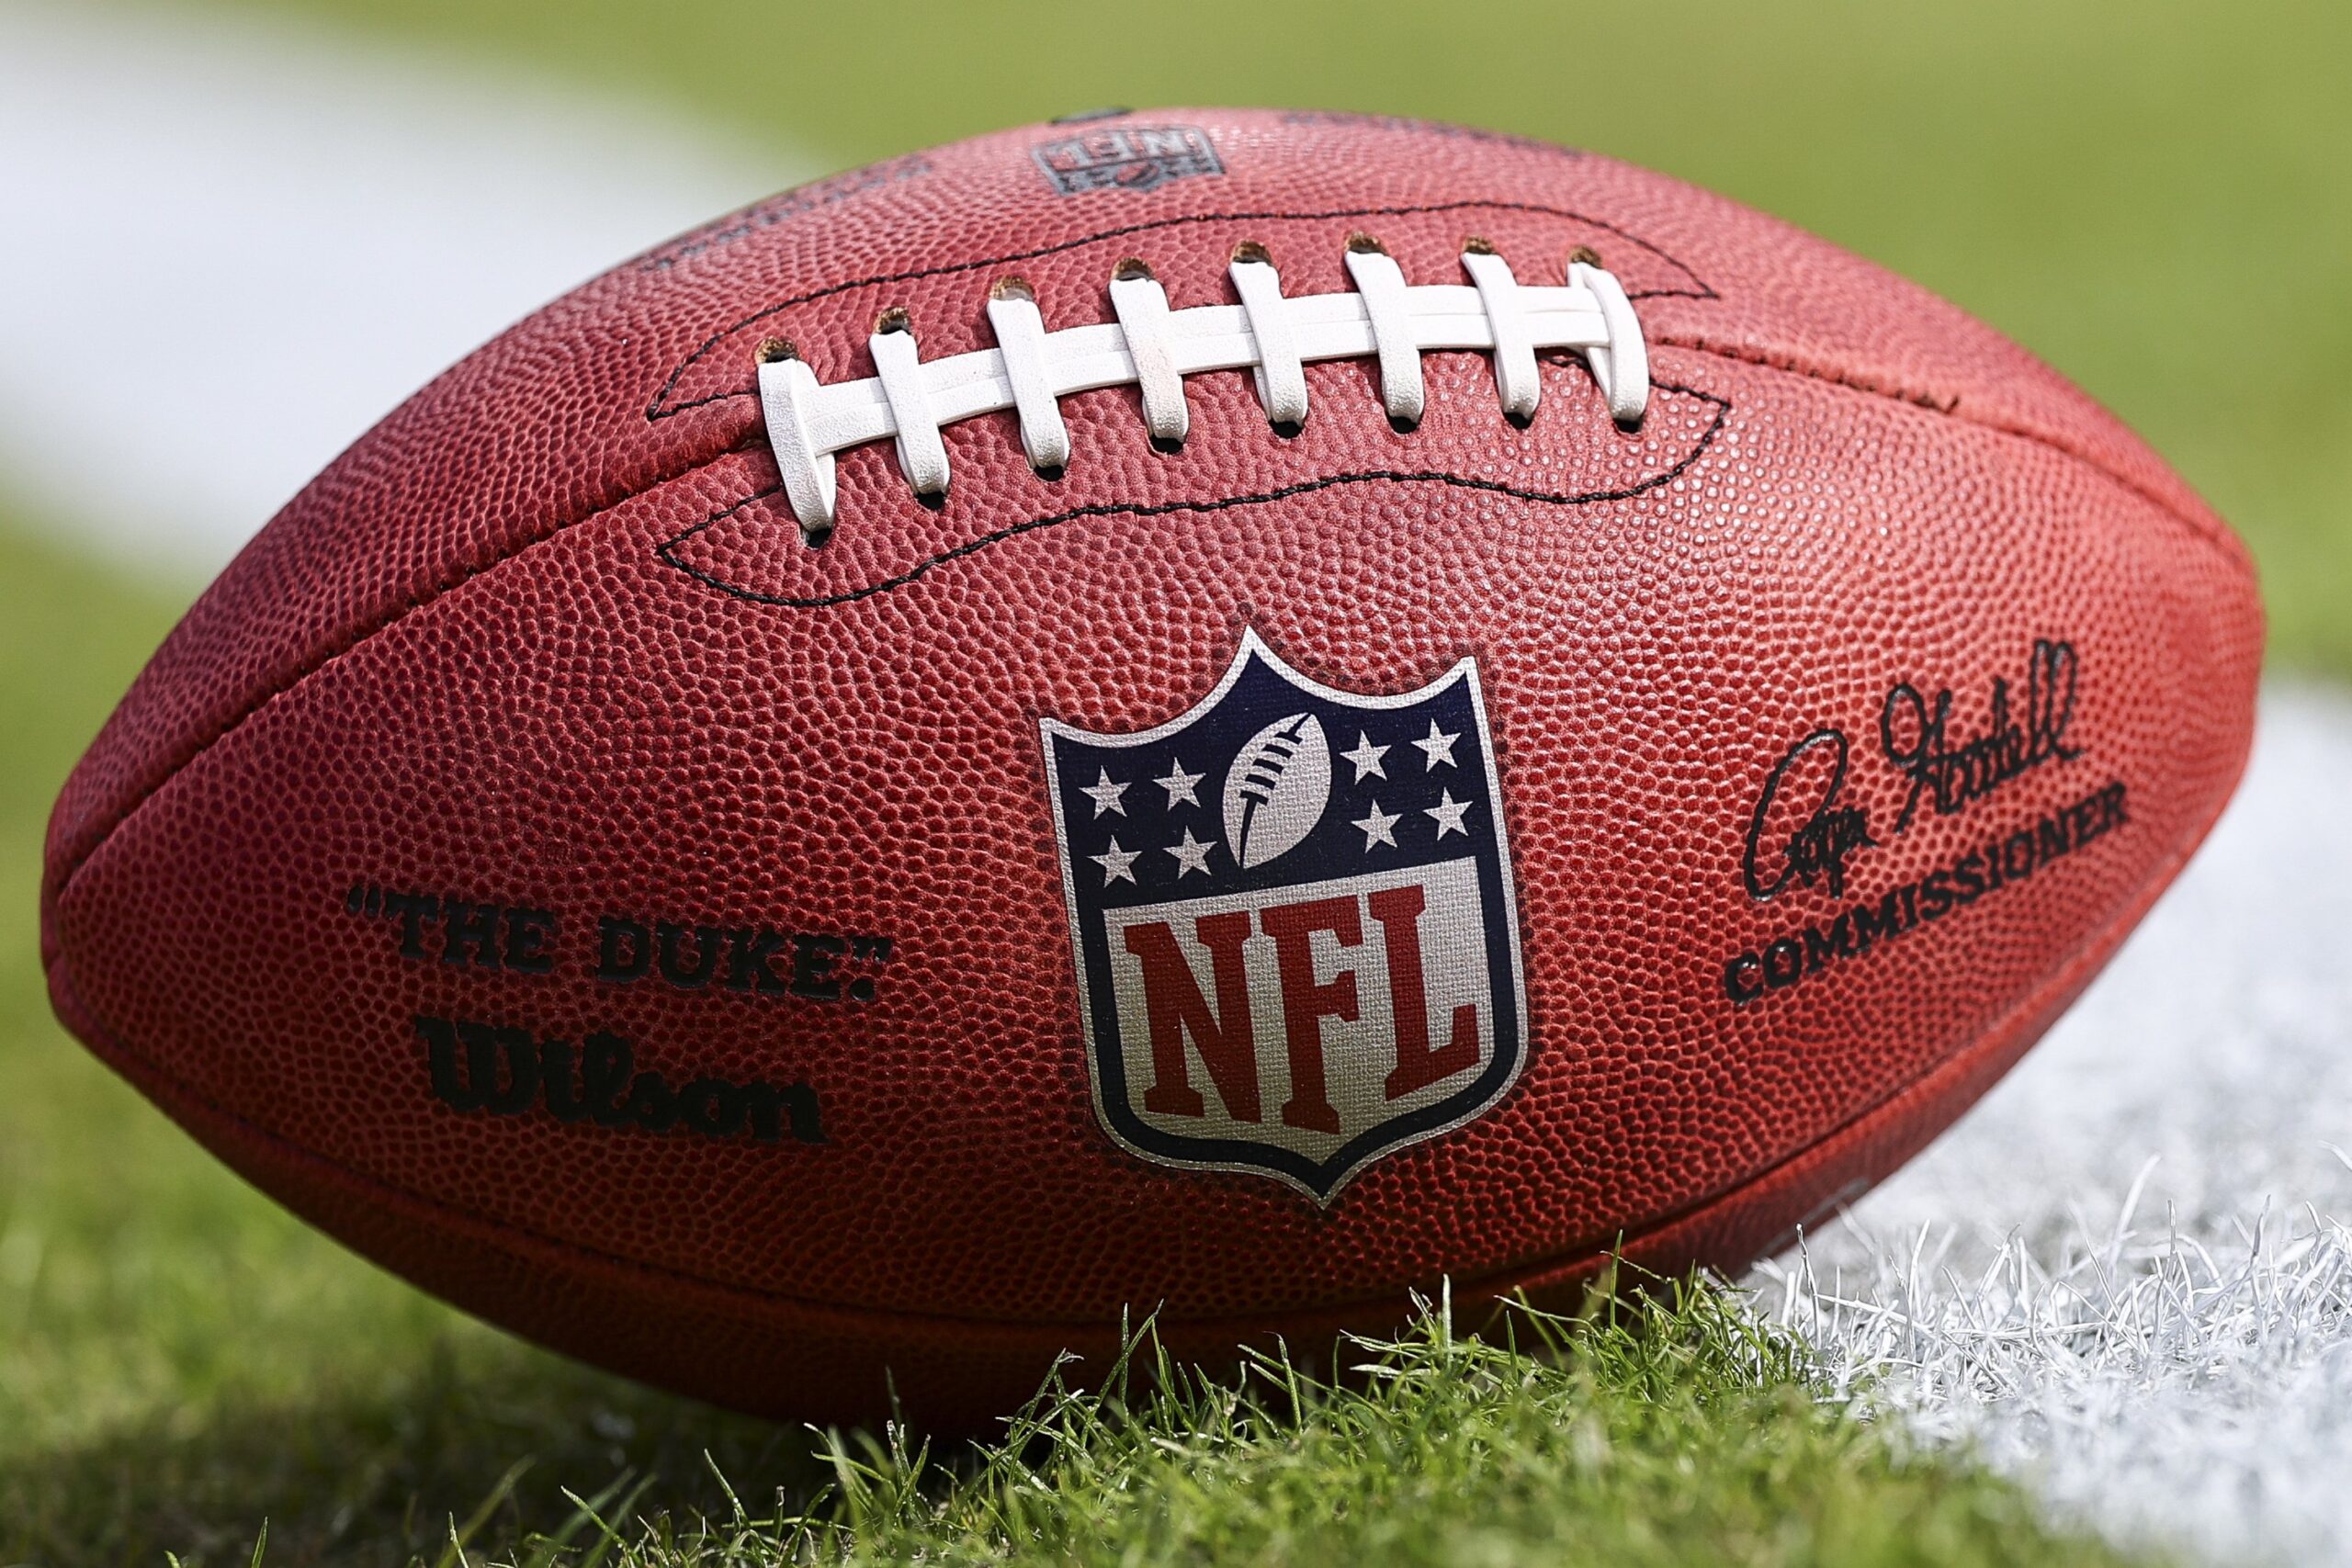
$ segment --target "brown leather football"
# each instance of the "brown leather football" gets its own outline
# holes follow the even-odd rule
[[[2224,525],[2145,446],[2054,373],[1952,307],[1822,242],[1711,195],[1596,155],[1446,126],[1340,115],[1178,109],[1012,130],[806,186],[623,264],[486,345],[390,416],[273,520],[168,638],[64,789],[48,841],[43,951],[58,1012],[90,1046],[247,1178],[368,1256],[469,1309],[593,1362],[736,1406],[821,1418],[871,1415],[895,1389],[918,1416],[972,1422],[1016,1406],[1066,1346],[1102,1368],[1126,1314],[1151,1313],[1182,1355],[1396,1325],[1415,1290],[1565,1301],[1614,1247],[1651,1269],[1740,1268],[1899,1165],[2008,1067],[2096,973],[2211,826],[2247,753],[2262,628],[2248,558]]]

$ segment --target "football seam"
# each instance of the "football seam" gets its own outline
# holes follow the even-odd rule
[[[1269,210],[1188,215],[1116,226],[1026,251],[859,278],[829,285],[763,308],[712,334],[687,355],[665,379],[644,412],[649,423],[669,418],[690,410],[736,399],[757,399],[757,389],[739,389],[673,403],[669,400],[682,380],[729,338],[751,325],[788,310],[859,288],[910,282],[1034,260],[1128,235],[1216,222],[1313,221],[1357,218],[1419,216],[1473,209],[1539,214],[1581,223],[1615,234],[1657,256],[1695,285],[1695,288],[1657,288],[1628,291],[1627,299],[1685,298],[1710,301],[1723,297],[1690,265],[1660,246],[1616,224],[1574,210],[1543,204],[1500,200],[1467,199],[1453,202],[1301,211]]]
[[[262,710],[374,637],[446,596],[571,530],[592,524],[675,484],[694,479],[719,467],[735,454],[731,448],[655,477],[650,481],[579,514],[533,531],[494,554],[440,574],[434,581],[393,595],[379,613],[363,619],[306,662],[253,695],[245,705],[120,807],[54,883],[53,900],[60,907],[84,867],[150,800],[211,750],[227,739]]]
[[[2218,515],[2197,516],[2150,486],[2111,467],[2097,455],[2062,433],[2040,428],[2013,418],[1994,417],[1963,409],[1962,394],[1939,395],[1826,367],[1802,365],[1753,349],[1724,344],[1700,336],[1681,336],[1661,332],[1652,340],[1658,344],[1784,374],[1919,408],[1984,430],[2022,439],[2079,462],[2153,505],[2217,547],[2243,570],[2251,570],[2244,544]]]
[[[496,1245],[513,1237],[554,1252],[732,1297],[790,1304],[808,1311],[1009,1331],[1100,1327],[1097,1317],[1027,1318],[976,1317],[840,1302],[716,1278],[558,1236],[413,1190],[328,1156],[262,1125],[216,1100],[128,1043],[83,1001],[61,957],[47,976],[68,1008],[103,1037],[109,1047],[215,1118],[297,1159],[316,1164],[353,1185],[433,1214],[453,1217]],[[1474,1297],[1487,1294],[1490,1280],[1525,1280],[1631,1249],[1750,1192],[1775,1174],[1858,1132],[1938,1076],[1966,1065],[1988,1043],[2001,1041],[2016,1021],[2075,982],[2075,968],[2121,927],[2128,929],[2174,879],[2215,824],[2231,793],[2227,791],[2101,925],[2071,946],[2062,967],[1993,1019],[1967,1046],[1935,1061],[1808,1143],[1781,1156],[1736,1183],[1632,1225],[1593,1234],[1533,1258],[1509,1263],[1454,1283],[1456,1289]],[[1330,1314],[1379,1305],[1397,1293],[1391,1291],[1238,1313],[1170,1317],[1164,1321],[1189,1327],[1258,1322],[1286,1315]]]
[[[1674,481],[1697,463],[1726,424],[1734,405],[1728,398],[1675,383],[1654,381],[1656,389],[1689,395],[1715,406],[1714,417],[1690,451],[1670,467],[1629,485],[1576,493],[1546,491],[1443,470],[1370,469],[1325,476],[1247,494],[1159,502],[1100,502],[1012,524],[923,558],[895,575],[835,593],[801,596],[765,593],[731,583],[674,555],[680,546],[752,504],[782,493],[783,484],[769,485],[708,515],[658,546],[654,554],[666,565],[732,598],[781,608],[815,609],[853,603],[909,585],[939,566],[968,557],[1009,539],[1073,521],[1108,516],[1146,518],[1181,513],[1206,513],[1270,503],[1302,494],[1359,483],[1431,483],[1551,505],[1576,506],[1630,499]]]
[[[736,454],[729,452],[686,468],[595,510],[528,536],[513,547],[472,565],[421,594],[411,593],[394,608],[260,694],[119,809],[107,825],[75,858],[55,886],[55,907],[60,908],[83,869],[141,808],[193,763],[231,737],[261,710],[369,640],[451,592],[526,555],[536,547],[671,486],[707,473]],[[2224,525],[2217,531],[2087,453],[2063,444],[2045,433],[1991,423],[1951,406],[1922,405],[1894,390],[1857,382],[1796,366],[1750,359],[1720,348],[1702,346],[1692,351],[1906,405],[2030,443],[2074,460],[2154,507],[2212,548],[2244,574],[2251,576],[2251,563],[2243,545]],[[1440,475],[1441,481],[1470,488],[1505,488],[1462,476]],[[1697,392],[1728,411],[1730,400]],[[1110,512],[1151,515],[1136,508],[1113,507]],[[1166,510],[1197,511],[1201,506],[1192,503]],[[1214,508],[1242,503],[1229,500],[1210,503]],[[1300,490],[1320,488],[1320,481],[1296,487]],[[977,542],[959,553],[970,553]],[[698,576],[682,565],[676,569]],[[1695,450],[1685,465],[1696,460]]]

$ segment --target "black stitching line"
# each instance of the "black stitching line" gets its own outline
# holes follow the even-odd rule
[[[411,589],[359,624],[312,660],[251,698],[232,717],[194,746],[187,754],[127,804],[74,859],[56,884],[54,897],[61,904],[83,869],[145,804],[186,770],[264,708],[379,633],[456,590],[566,531],[597,520],[651,492],[709,469],[731,454],[724,450],[711,457],[690,460],[673,472],[657,472],[646,484],[603,504],[594,504],[577,515],[539,528],[489,558],[444,570],[435,581]]]
[[[822,608],[858,601],[910,584],[935,568],[1012,538],[1073,520],[1115,515],[1145,518],[1181,513],[1204,513],[1273,502],[1320,490],[1364,482],[1432,483],[1555,505],[1577,505],[1625,499],[1649,491],[1679,477],[1702,457],[1728,419],[1731,400],[1680,385],[1654,381],[1654,387],[1689,395],[1715,405],[1715,416],[1691,450],[1670,468],[1629,487],[1572,494],[1540,491],[1437,470],[1362,470],[1301,481],[1262,492],[1207,500],[1149,503],[1098,503],[1012,525],[928,558],[897,576],[838,593],[807,597],[767,594],[738,587],[683,560],[674,551],[688,540],[755,502],[782,492],[781,483],[764,488],[708,516],[663,543],[655,553],[666,564],[736,599],[786,608]]]
[[[1467,200],[1436,204],[1308,211],[1265,211],[1193,215],[1120,226],[1020,253],[869,276],[828,286],[760,310],[707,337],[673,370],[646,410],[647,420],[656,421],[712,403],[756,395],[749,390],[721,392],[673,404],[669,400],[684,376],[728,338],[751,324],[787,310],[855,288],[904,282],[1031,260],[1133,233],[1173,229],[1191,224],[1265,220],[1313,220],[1368,217],[1413,216],[1475,209],[1537,213],[1600,228],[1649,252],[1690,279],[1696,289],[1653,289],[1629,292],[1628,299],[1677,298],[1713,299],[1721,298],[1691,267],[1660,247],[1610,222],[1576,211],[1533,203]]]

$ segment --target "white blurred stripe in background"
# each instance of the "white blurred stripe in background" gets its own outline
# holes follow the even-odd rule
[[[0,494],[96,547],[183,577],[208,575],[332,457],[430,377],[513,321],[628,254],[819,170],[659,110],[463,59],[405,53],[212,14],[106,6],[27,6],[0,0]]]

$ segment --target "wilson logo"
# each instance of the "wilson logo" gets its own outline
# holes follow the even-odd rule
[[[435,1097],[456,1111],[519,1117],[537,1111],[562,1122],[657,1133],[685,1132],[715,1138],[748,1137],[759,1143],[825,1143],[817,1095],[807,1084],[738,1083],[705,1075],[675,1087],[662,1073],[638,1069],[632,1042],[609,1032],[588,1032],[576,1048],[566,1039],[537,1037],[527,1029],[418,1015],[413,1024],[425,1049],[430,1087]]]
[[[1112,1137],[1144,1158],[1176,1166],[1254,1171],[1285,1181],[1325,1203],[1372,1160],[1457,1127],[1494,1107],[1517,1078],[1523,1058],[1523,984],[1492,751],[1475,663],[1465,659],[1431,684],[1400,695],[1365,696],[1328,688],[1297,674],[1250,633],[1217,687],[1184,715],[1136,735],[1100,734],[1046,719],[1043,731],[1097,1116]]]

